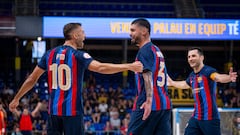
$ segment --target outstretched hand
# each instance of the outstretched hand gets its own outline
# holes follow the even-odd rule
[[[231,67],[229,71],[229,75],[232,82],[236,82],[236,79],[238,75],[237,76],[237,72],[233,72],[233,68]]]

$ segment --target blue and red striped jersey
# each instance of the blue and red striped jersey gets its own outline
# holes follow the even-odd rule
[[[201,72],[196,73],[192,72],[186,80],[187,84],[192,88],[194,100],[195,101],[194,106],[194,108],[193,117],[199,120],[205,120],[220,119],[220,117],[217,106],[216,99],[216,88],[217,84],[210,76],[215,73],[216,73],[216,69],[213,68],[209,66],[205,65],[200,71]]]
[[[83,108],[82,89],[84,72],[88,67],[90,63],[93,59],[89,54],[83,51],[76,50],[69,46],[63,45],[58,47],[57,47],[46,52],[39,63],[38,66],[43,69],[47,71],[48,77],[48,84],[50,97],[49,100],[49,114],[61,116],[74,116],[83,114]]]
[[[152,77],[153,83],[152,81],[153,91],[152,109],[153,111],[160,110],[167,110],[172,108],[172,104],[168,94],[168,91],[166,83],[167,83],[167,69],[166,69],[164,57],[160,49],[151,42],[149,42],[139,49],[139,50],[136,57],[136,61],[141,61],[143,65],[143,70],[146,71],[151,71],[152,73]],[[137,91],[137,95],[133,106],[133,110],[139,109],[142,104],[146,101],[146,93],[144,84],[144,80],[142,74],[143,73],[135,73],[135,78]]]

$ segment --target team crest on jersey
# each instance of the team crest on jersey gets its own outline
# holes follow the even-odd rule
[[[198,83],[202,82],[202,77],[198,77],[198,79],[197,77]]]
[[[91,58],[91,57],[88,53],[84,53],[83,56],[83,57],[87,59]]]

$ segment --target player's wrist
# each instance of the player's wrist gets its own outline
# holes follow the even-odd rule
[[[13,100],[18,101],[20,100],[20,98],[16,96],[15,96]]]
[[[152,97],[147,97],[146,103],[147,102],[148,103],[152,103]]]

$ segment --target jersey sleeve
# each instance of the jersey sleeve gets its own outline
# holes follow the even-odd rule
[[[215,76],[217,72],[218,71],[214,68],[208,66],[205,71],[207,77],[212,78],[210,79],[215,80]]]
[[[153,66],[155,61],[154,58],[152,50],[148,48],[141,50],[138,55],[137,59],[143,64],[143,71],[150,71],[152,70],[152,66]]]
[[[93,59],[88,53],[84,52],[80,53],[79,57],[85,69],[88,69],[89,64],[91,63]]]
[[[42,68],[43,70],[47,70],[47,56],[49,52],[48,50],[41,58],[40,62],[38,63],[38,67]]]

